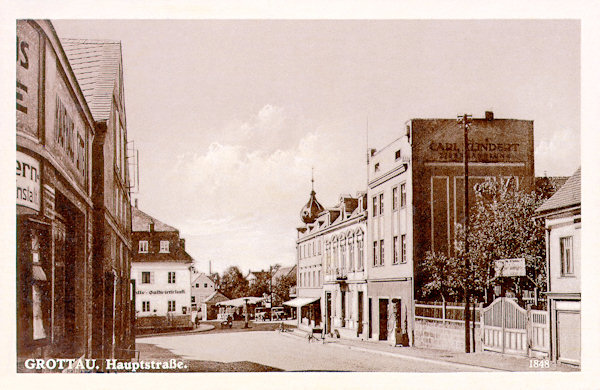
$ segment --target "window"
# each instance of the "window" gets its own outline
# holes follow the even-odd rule
[[[395,186],[392,190],[392,208],[394,211],[397,210],[398,206],[398,188],[396,187]]]
[[[150,301],[143,301],[142,304],[142,312],[150,312]]]
[[[352,237],[349,242],[348,246],[349,258],[349,264],[348,269],[350,272],[354,271],[354,238]]]
[[[191,296],[191,303],[195,303],[195,296]]]
[[[167,240],[161,240],[160,243],[160,253],[168,253],[169,251],[169,241]]]
[[[207,283],[204,283],[204,288],[207,288]]]
[[[379,242],[375,241],[373,243],[373,266],[377,266],[379,261],[378,258],[378,243]]]
[[[569,275],[574,275],[573,256],[573,239],[572,235],[567,237],[560,237],[561,262],[561,276]]]
[[[362,238],[359,238],[358,243],[358,269],[359,271],[363,270],[363,243]]]
[[[138,252],[141,253],[148,253],[148,241],[139,241]]]
[[[168,312],[175,312],[176,310],[176,301],[172,300],[169,300],[168,303]]]
[[[398,236],[394,236],[393,239],[393,264],[398,264],[399,258],[399,257]]]
[[[196,283],[195,287],[198,288],[199,288],[199,283]]]
[[[407,201],[406,190],[406,184],[404,183],[403,182],[400,186],[400,205],[402,208],[406,206]]]
[[[377,209],[378,211],[377,202],[377,197],[373,197],[373,207],[372,205],[373,209],[373,217],[377,216]]]
[[[168,282],[169,284],[173,284],[176,283],[176,272],[168,272]]]
[[[147,271],[143,271],[145,272],[142,272],[142,284],[152,284],[152,273]]]
[[[377,172],[379,171],[380,164],[378,163],[377,162],[374,166],[374,171]]]
[[[406,235],[404,234],[402,235],[401,236],[401,262],[404,263],[407,261],[407,256],[406,239]]]
[[[385,195],[381,194],[379,196],[379,205],[380,215],[383,215],[384,211],[384,196]]]
[[[401,150],[397,150],[395,153],[395,160],[397,160],[401,158]]]
[[[340,253],[341,257],[340,261],[341,269],[344,270],[346,269],[346,247],[345,242],[341,242],[340,245]]]
[[[380,240],[380,265],[383,265],[384,263],[384,240]]]

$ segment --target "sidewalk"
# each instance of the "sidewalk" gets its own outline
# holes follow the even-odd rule
[[[432,361],[460,368],[466,371],[519,371],[523,372],[532,371],[555,371],[578,372],[580,368],[550,362],[550,368],[536,368],[530,367],[532,358],[488,352],[465,353],[412,347],[394,347],[384,342],[356,340],[326,337],[323,341],[319,337],[316,341],[330,347],[349,349],[405,359],[419,361]],[[282,333],[293,337],[307,338],[306,332],[296,329],[292,332]]]

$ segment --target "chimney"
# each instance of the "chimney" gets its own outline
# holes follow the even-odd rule
[[[493,121],[494,119],[494,115],[492,111],[486,111],[485,114],[485,119],[488,121]]]
[[[185,250],[185,240],[184,238],[180,238],[180,243],[181,249]]]
[[[209,276],[212,275],[211,265],[211,261],[209,259]]]
[[[155,223],[152,219],[149,224],[149,226],[150,232],[154,232],[154,229]]]
[[[138,199],[137,198],[134,200],[135,204],[135,208],[138,208]]]

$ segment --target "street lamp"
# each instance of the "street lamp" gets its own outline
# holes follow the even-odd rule
[[[468,244],[469,224],[469,186],[468,181],[469,177],[468,172],[468,130],[472,120],[472,115],[467,114],[457,115],[457,122],[462,125],[464,132],[464,175],[465,183],[464,187],[465,217],[464,258],[464,264],[467,274],[470,274],[469,243]],[[465,281],[464,289],[465,301],[465,309],[464,313],[465,325],[465,353],[471,353],[470,333],[470,287],[467,279]]]
[[[245,310],[245,321],[244,328],[248,328],[249,315],[248,310],[248,298],[244,298]]]

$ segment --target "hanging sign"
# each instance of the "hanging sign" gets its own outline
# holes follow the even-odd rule
[[[40,209],[40,165],[38,160],[24,153],[17,151],[16,156],[16,204],[30,208],[39,211]]]
[[[505,277],[526,276],[525,258],[515,258],[513,259],[503,259],[495,261],[495,269],[496,277]]]

